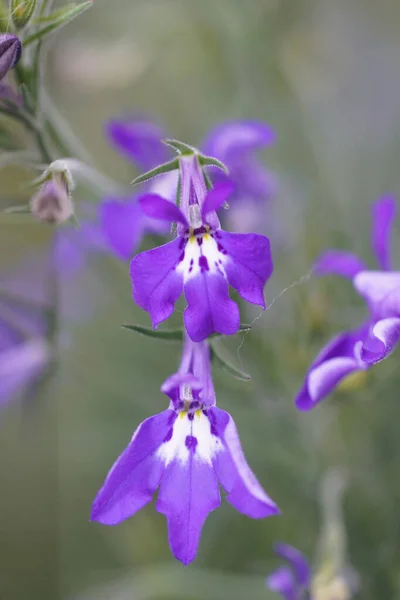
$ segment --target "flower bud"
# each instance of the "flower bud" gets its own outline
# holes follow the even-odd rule
[[[53,224],[58,224],[67,220],[72,216],[74,212],[72,199],[64,178],[59,174],[53,174],[42,186],[39,190],[32,198],[30,202],[31,212],[38,220]]]
[[[2,80],[11,68],[12,68],[16,65],[20,58],[22,49],[21,43],[18,37],[14,34],[0,34],[0,80]]]
[[[36,0],[11,0],[11,15],[13,23],[17,29],[21,29],[27,25],[33,14],[35,10],[36,6]]]

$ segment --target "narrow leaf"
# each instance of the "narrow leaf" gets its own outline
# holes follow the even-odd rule
[[[59,11],[56,17],[46,25],[28,37],[23,42],[23,46],[25,47],[37,40],[41,39],[48,34],[60,28],[71,21],[75,18],[80,15],[92,6],[91,0],[88,0],[78,5],[68,5],[63,11]]]
[[[3,210],[2,212],[6,214],[13,214],[17,213],[22,214],[26,214],[31,212],[29,204],[25,204],[23,205],[12,206]]]
[[[163,143],[177,151],[178,153],[183,155],[186,154],[199,154],[199,152],[196,148],[178,140],[172,139],[166,139],[162,141],[164,142]]]
[[[201,166],[205,167],[206,166],[214,166],[222,170],[227,174],[229,174],[229,170],[224,163],[213,157],[201,155],[200,154],[198,158]]]
[[[210,349],[211,359],[214,365],[220,368],[226,372],[233,377],[242,381],[247,381],[251,380],[251,376],[240,370],[230,363],[223,357],[219,353],[215,346],[210,344]]]
[[[150,328],[138,325],[131,325],[125,324],[121,326],[126,329],[131,330],[141,335],[166,341],[183,341],[183,328],[176,329],[154,330]]]
[[[177,158],[173,160],[163,164],[139,176],[132,181],[130,185],[137,185],[144,182],[149,180],[160,174],[179,169],[179,159]]]

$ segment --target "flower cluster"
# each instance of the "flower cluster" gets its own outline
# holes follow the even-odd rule
[[[322,350],[310,367],[304,383],[296,399],[296,405],[301,410],[310,410],[325,397],[346,377],[354,372],[366,370],[389,355],[400,339],[400,272],[392,270],[390,254],[390,238],[391,228],[396,212],[396,204],[393,196],[384,196],[374,204],[372,212],[372,245],[380,270],[370,270],[360,258],[351,253],[334,250],[327,251],[316,261],[315,272],[320,275],[333,274],[342,276],[351,280],[355,289],[367,302],[369,314],[366,320],[355,329],[339,334]]]
[[[203,524],[208,514],[220,505],[219,482],[227,493],[227,500],[239,511],[253,518],[262,518],[279,513],[277,506],[264,492],[245,460],[235,425],[231,416],[217,407],[211,372],[210,348],[207,338],[214,333],[233,335],[238,331],[240,324],[239,307],[229,296],[229,284],[246,300],[265,308],[263,289],[273,270],[269,239],[259,234],[229,233],[221,229],[217,212],[226,202],[235,187],[229,179],[219,181],[212,189],[201,165],[209,160],[197,151],[178,143],[181,149],[176,164],[180,172],[175,179],[174,197],[179,196],[179,207],[172,200],[150,191],[139,198],[138,207],[148,219],[155,219],[176,225],[176,238],[166,244],[141,253],[133,258],[130,269],[134,298],[137,304],[150,314],[154,329],[171,315],[176,301],[184,291],[188,306],[184,315],[185,332],[183,353],[179,370],[163,384],[161,391],[171,399],[167,410],[144,421],[135,432],[130,444],[113,466],[93,504],[92,519],[108,525],[114,525],[131,516],[151,500],[155,491],[159,488],[157,510],[167,516],[170,546],[174,555],[186,565],[195,558]],[[120,211],[116,204],[108,202],[107,211]],[[137,156],[137,150],[130,140],[131,155]],[[113,128],[114,136],[121,137],[121,130]]]

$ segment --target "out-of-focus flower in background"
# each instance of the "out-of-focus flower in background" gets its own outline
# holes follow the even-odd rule
[[[372,246],[381,270],[372,272],[359,257],[351,253],[337,250],[330,250],[323,254],[315,263],[315,271],[317,275],[334,274],[342,276],[351,280],[357,292],[366,300],[369,310],[369,316],[362,325],[351,331],[339,334],[324,348],[311,366],[301,389],[296,399],[296,405],[301,410],[310,410],[331,392],[345,377],[356,372],[365,370],[388,356],[393,350],[400,339],[400,272],[391,270],[390,247],[391,228],[396,212],[396,203],[393,196],[384,196],[374,204],[372,212]]]
[[[277,193],[278,185],[277,177],[256,156],[256,152],[264,149],[275,143],[277,136],[273,129],[265,123],[260,121],[244,121],[238,120],[220,123],[209,133],[201,147],[204,154],[216,157],[228,167],[229,172],[228,176],[218,169],[213,169],[213,179],[217,181],[228,177],[235,185],[235,189],[230,201],[230,208],[227,212],[224,220],[228,221],[229,227],[239,232],[253,231],[259,233],[263,233],[267,230],[268,205]]]
[[[317,551],[317,563],[316,568],[312,570],[308,560],[304,554],[297,549],[287,544],[276,544],[275,549],[276,555],[285,560],[286,565],[280,567],[267,577],[266,584],[270,590],[278,593],[285,600],[350,600],[358,587],[358,578],[347,562],[346,555],[346,535],[341,506],[343,493],[346,482],[346,478],[341,470],[333,468],[327,471],[321,480],[321,496],[320,500],[322,516],[321,534]]]
[[[44,371],[51,358],[51,348],[45,336],[46,325],[44,311],[33,307],[29,303],[7,295],[2,288],[0,292],[0,406],[6,404],[17,394],[27,389],[34,384]]]

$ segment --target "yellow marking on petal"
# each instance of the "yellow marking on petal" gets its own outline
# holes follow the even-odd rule
[[[355,372],[351,374],[339,384],[338,389],[342,391],[352,391],[364,387],[366,382],[368,375],[367,371],[358,371],[360,372]]]
[[[208,241],[210,240],[210,236],[207,232],[206,234],[204,234],[203,239],[204,241]]]
[[[200,418],[202,414],[202,412],[200,409],[196,411],[195,414],[198,418]]]
[[[196,243],[196,237],[192,235],[189,237],[189,241],[192,245],[195,241]]]
[[[179,413],[179,418],[181,419],[185,418],[186,415],[187,417],[187,411],[183,411]]]

